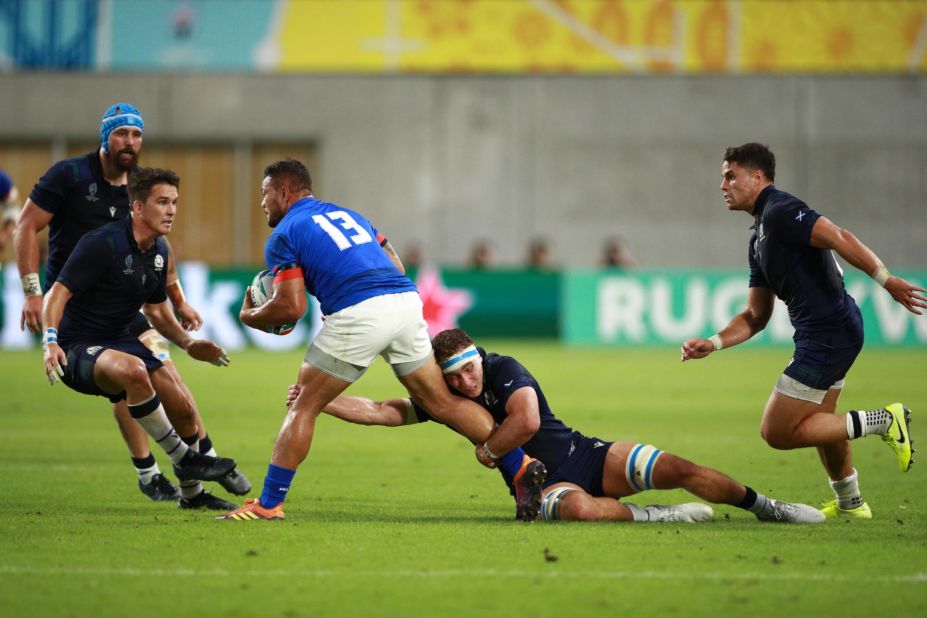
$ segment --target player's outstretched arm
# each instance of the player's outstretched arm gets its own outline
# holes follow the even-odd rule
[[[63,367],[67,365],[66,355],[58,345],[58,327],[66,304],[73,297],[73,293],[66,287],[60,283],[56,282],[45,299],[42,314],[43,342],[43,359],[45,375],[52,386],[64,375]]]
[[[411,405],[411,401],[407,399],[396,399],[377,401],[365,397],[340,395],[326,406],[323,412],[345,421],[362,425],[395,426],[418,423],[418,420]],[[288,389],[287,397],[285,402],[288,409],[302,392],[298,384],[291,384]]]
[[[14,248],[18,267],[23,284],[23,290],[25,296],[21,318],[21,329],[36,333],[40,331],[42,322],[43,300],[38,274],[40,249],[39,251],[38,233],[48,225],[52,218],[52,214],[45,211],[28,198],[13,231]]]
[[[681,350],[681,361],[705,358],[714,351],[733,346],[746,341],[765,328],[772,314],[774,306],[775,296],[770,288],[760,287],[749,287],[747,307],[730,321],[727,326],[718,333],[709,338],[692,338],[683,343]]]
[[[869,275],[887,290],[896,302],[902,305],[909,311],[919,315],[923,314],[922,309],[927,309],[927,298],[924,294],[925,289],[914,285],[899,277],[891,275],[877,255],[848,230],[837,226],[825,217],[820,217],[812,228],[811,241],[812,246],[833,250],[851,265]]]
[[[226,351],[220,346],[209,340],[203,339],[195,339],[186,332],[175,317],[167,302],[151,303],[143,305],[142,310],[146,317],[160,334],[179,347],[187,352],[192,358],[219,366],[227,366],[230,362]]]

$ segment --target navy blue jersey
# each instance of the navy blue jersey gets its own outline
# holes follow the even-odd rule
[[[792,324],[797,334],[843,326],[852,319],[852,303],[844,288],[843,275],[832,251],[811,246],[811,230],[820,215],[799,199],[770,185],[763,190],[758,197],[754,214],[760,214],[749,243],[750,287],[769,287],[786,304]]]
[[[364,217],[353,211],[309,197],[294,203],[274,230],[266,243],[265,256],[268,267],[272,270],[298,265],[302,270],[307,291],[318,299],[323,314],[327,315],[376,296],[413,291],[418,291],[410,279],[399,271],[378,242],[378,233]]]
[[[57,280],[75,295],[67,304],[59,328],[59,339],[63,346],[70,342],[86,339],[110,339],[128,334],[128,328],[144,303],[160,303],[166,301],[167,244],[162,236],[157,239],[151,249],[142,252],[132,234],[132,219],[128,217],[87,233],[80,239],[61,271]]]
[[[538,383],[528,370],[512,357],[485,352],[482,348],[478,348],[483,362],[484,378],[484,389],[480,396],[471,400],[487,410],[498,424],[503,423],[507,417],[505,406],[511,394],[524,387],[533,388],[537,395],[541,422],[539,431],[521,447],[528,455],[543,462],[551,475],[569,456],[571,444],[575,438],[582,436],[554,416]],[[419,421],[436,420],[420,407],[415,407]],[[452,389],[455,394],[462,395]]]
[[[83,235],[103,225],[128,217],[130,206],[126,186],[112,186],[104,177],[98,151],[86,155],[61,161],[52,166],[34,187],[29,197],[37,206],[53,215],[49,225],[49,252],[46,267],[46,279],[45,286],[46,292],[56,280],[68,257]]]

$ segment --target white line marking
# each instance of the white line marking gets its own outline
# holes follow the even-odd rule
[[[161,577],[290,577],[313,578],[347,577],[373,578],[392,577],[415,578],[480,578],[491,577],[565,579],[650,579],[704,581],[753,580],[848,582],[858,582],[858,574],[839,575],[828,573],[787,572],[783,573],[755,572],[656,572],[652,571],[632,572],[619,571],[609,572],[596,571],[586,572],[552,570],[544,572],[538,571],[482,569],[462,570],[421,570],[379,571],[272,569],[264,570],[188,569],[184,568],[164,569],[111,568],[103,567],[41,567],[0,565],[0,574],[12,575]],[[881,575],[867,576],[870,580],[886,583],[927,583],[927,572],[899,575]]]

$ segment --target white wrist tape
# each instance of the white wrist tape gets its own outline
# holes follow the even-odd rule
[[[888,269],[883,265],[878,268],[872,276],[872,277],[880,286],[884,287],[888,279],[892,276]]]
[[[57,343],[58,339],[58,333],[57,329],[53,328],[46,328],[43,334],[42,341],[43,348],[50,343]]]
[[[42,296],[41,284],[37,273],[29,273],[21,278],[23,292],[25,296]]]
[[[715,334],[708,338],[708,339],[713,345],[715,351],[723,349],[723,344],[719,334]]]

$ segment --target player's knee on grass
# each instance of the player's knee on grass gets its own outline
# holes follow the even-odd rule
[[[571,519],[566,517],[568,508],[567,503],[564,499],[567,495],[578,492],[577,488],[569,487],[560,487],[550,491],[543,497],[540,508],[541,518],[546,521],[553,521]]]

